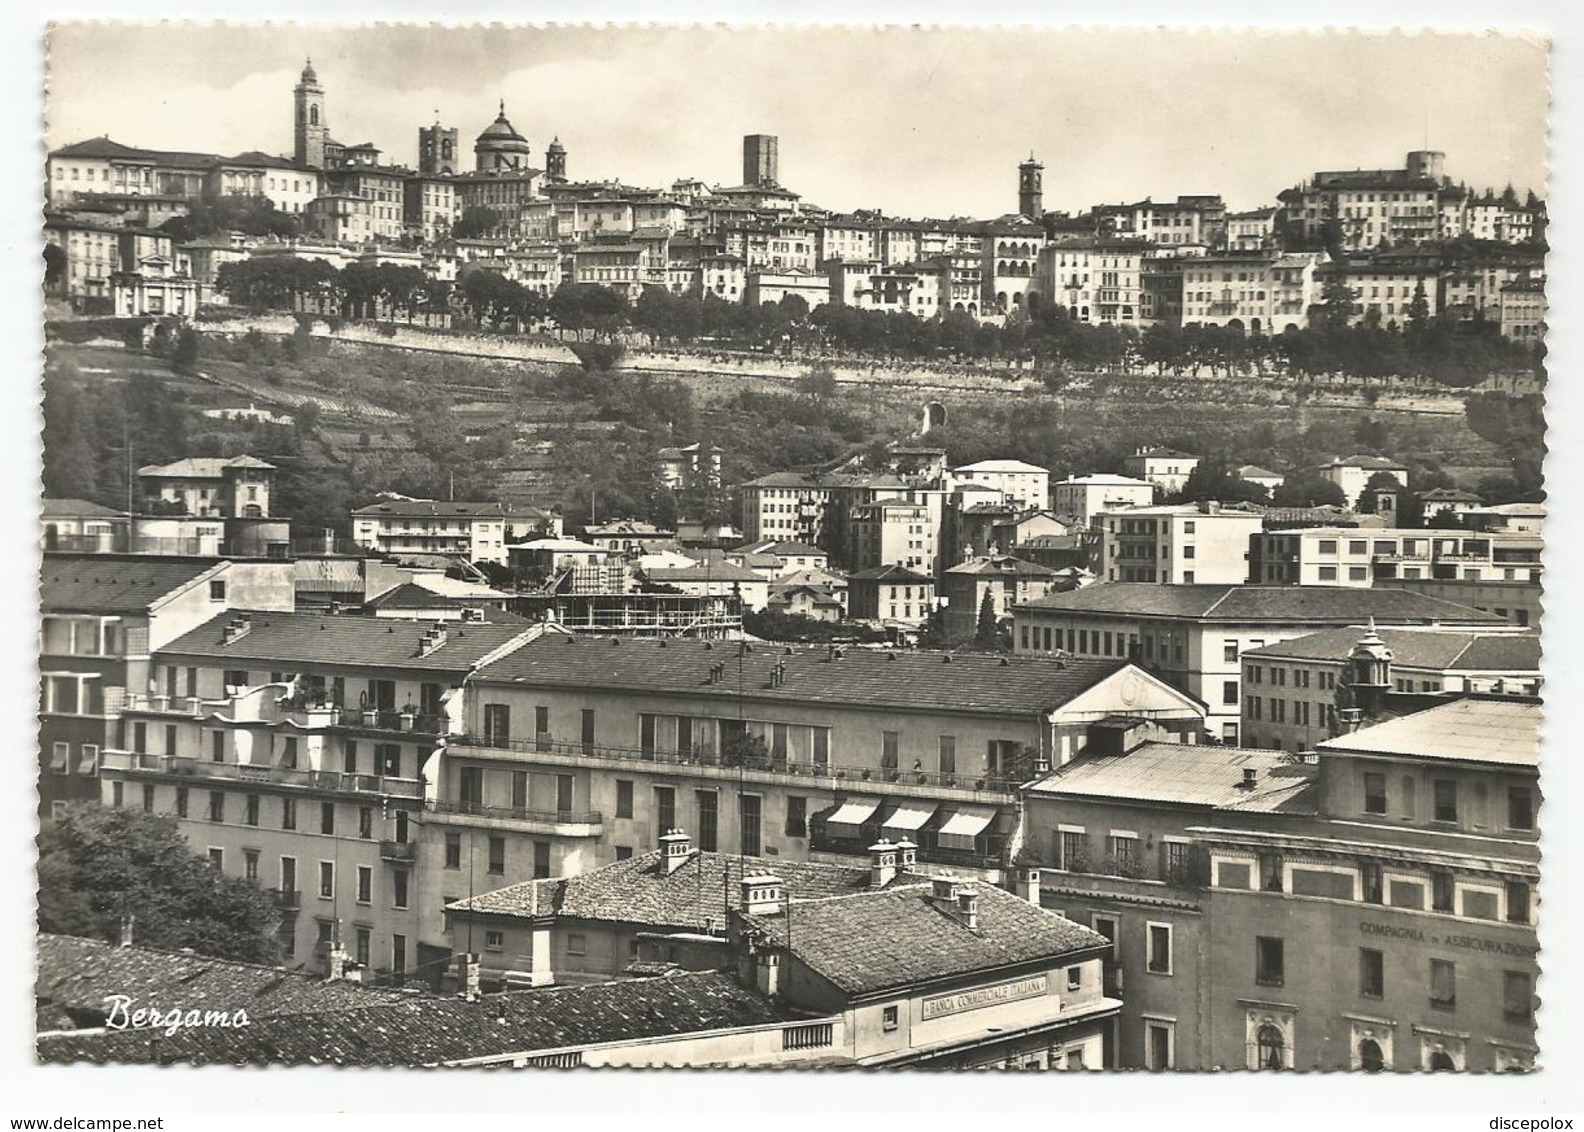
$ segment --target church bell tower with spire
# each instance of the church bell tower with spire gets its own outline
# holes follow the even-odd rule
[[[295,112],[294,133],[294,159],[300,165],[317,169],[324,169],[326,144],[328,133],[324,90],[319,83],[310,58],[305,64],[300,80],[294,91]]]

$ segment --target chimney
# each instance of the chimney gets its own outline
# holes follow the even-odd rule
[[[962,885],[956,889],[956,901],[958,916],[965,926],[971,930],[978,930],[978,897],[976,888],[970,885]]]
[[[661,849],[661,860],[665,875],[670,875],[686,862],[691,852],[690,837],[680,829],[673,828],[659,838]]]
[[[418,655],[421,657],[429,655],[445,644],[447,637],[446,630],[441,625],[436,625],[425,632],[419,643]]]
[[[1037,907],[1041,906],[1041,870],[1035,866],[1017,870],[1014,890],[1016,895]]]
[[[898,873],[908,872],[915,868],[917,863],[917,845],[906,838],[896,843],[897,857],[897,867]]]
[[[951,904],[955,903],[955,896],[958,883],[956,878],[948,874],[944,874],[933,877],[932,899],[936,902]]]
[[[475,1001],[480,997],[480,965],[478,953],[460,953],[456,956],[459,992],[459,996],[470,1002]]]
[[[767,950],[758,954],[755,966],[755,986],[759,993],[767,997],[775,997],[779,991],[780,961],[781,957],[779,952]]]
[[[1200,502],[1199,507],[1200,512],[1204,514],[1211,515],[1218,514],[1221,509],[1221,505],[1219,501],[1211,500],[1205,500]]]
[[[124,948],[134,946],[135,913],[126,913],[121,916],[120,925],[119,946]]]
[[[1252,767],[1243,768],[1241,786],[1244,789],[1253,789],[1257,782],[1257,769]]]
[[[346,977],[347,964],[349,957],[348,953],[337,944],[329,951],[329,972],[327,977],[329,981],[344,981]]]
[[[871,865],[870,872],[870,883],[872,888],[877,889],[885,887],[896,875],[897,854],[895,846],[887,840],[883,839],[869,848]]]
[[[245,635],[250,629],[250,618],[246,615],[241,615],[227,622],[223,631],[223,644],[229,644]]]
[[[783,894],[783,883],[780,878],[770,874],[761,874],[744,878],[740,883],[742,911],[748,915],[777,915],[781,910],[781,902]]]

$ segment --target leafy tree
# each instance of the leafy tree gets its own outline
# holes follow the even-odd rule
[[[799,377],[794,386],[800,395],[815,401],[828,400],[836,396],[839,390],[839,384],[834,374],[829,368],[822,367],[811,370]]]
[[[1377,493],[1383,491],[1395,491],[1400,504],[1403,494],[1402,485],[1396,476],[1386,471],[1377,471],[1369,477],[1353,509],[1360,514],[1375,514],[1377,509]]]
[[[117,941],[124,915],[135,915],[134,940],[144,945],[171,950],[190,948],[201,955],[255,963],[275,964],[281,958],[273,933],[279,917],[268,894],[255,882],[225,874],[194,853],[172,818],[88,803],[70,805],[39,836],[38,891],[38,926],[41,931]]]
[[[980,604],[974,641],[976,649],[997,650],[1000,646],[999,620],[997,616],[992,592],[987,588]]]
[[[1316,469],[1301,469],[1288,474],[1281,485],[1272,492],[1272,503],[1277,506],[1306,507],[1329,505],[1339,507],[1347,507],[1349,502],[1340,486],[1319,474]]]
[[[46,288],[54,288],[60,284],[64,278],[67,264],[67,257],[63,248],[53,243],[46,243],[43,253],[45,264],[45,273],[44,284]]]
[[[299,216],[277,210],[272,200],[262,196],[231,195],[211,200],[201,199],[191,202],[185,215],[171,218],[161,225],[161,230],[169,233],[178,244],[206,236],[234,232],[249,236],[289,239],[300,234],[301,226]]]
[[[178,333],[171,357],[171,368],[178,374],[190,375],[195,371],[200,353],[200,337],[198,331],[190,326],[184,326]]]
[[[490,237],[502,226],[502,218],[495,210],[479,205],[467,206],[452,227],[451,234],[455,239],[476,239]]]
[[[1208,456],[1201,459],[1188,476],[1181,493],[1183,502],[1217,501],[1222,503],[1251,502],[1263,504],[1269,502],[1269,490],[1263,485],[1243,480],[1235,474],[1224,457]]]

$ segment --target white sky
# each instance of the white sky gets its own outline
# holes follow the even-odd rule
[[[536,166],[553,134],[568,148],[570,176],[660,186],[684,175],[726,185],[740,182],[740,136],[755,131],[780,135],[780,180],[813,202],[836,209],[879,208],[894,215],[994,215],[1016,209],[1016,164],[1032,151],[1045,162],[1045,208],[1073,210],[1106,201],[1220,191],[1232,208],[1254,208],[1316,169],[1395,166],[1426,141],[1447,153],[1447,173],[1472,185],[1543,190],[1546,168],[1547,55],[1544,43],[1497,35],[1310,35],[1110,31],[597,29],[217,27],[72,24],[55,28],[50,43],[48,142],[52,147],[103,133],[131,145],[231,153],[252,149],[286,153],[291,147],[291,90],[309,54],[325,87],[331,134],[347,144],[373,140],[393,163],[416,164],[416,130],[436,117],[460,130],[465,152],[505,97],[510,120],[530,141]]]

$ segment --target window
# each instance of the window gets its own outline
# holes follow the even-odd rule
[[[225,795],[223,791],[209,791],[209,821],[218,823],[225,821]],[[120,804],[119,798],[116,804]]]
[[[320,861],[319,866],[319,897],[327,899],[333,899],[334,895],[335,865],[333,861]]]
[[[1066,989],[1070,992],[1076,992],[1082,989],[1082,966],[1075,966],[1066,968]]]
[[[372,839],[373,829],[373,812],[371,807],[364,806],[359,808],[359,836],[363,839]]]
[[[1173,974],[1172,951],[1172,929],[1169,924],[1149,923],[1148,928],[1148,951],[1147,968],[1150,973],[1169,975]]]
[[[258,881],[259,851],[254,849],[244,849],[244,875],[247,880]]]
[[[408,906],[408,885],[409,875],[407,870],[399,868],[392,871],[393,908],[405,910]]]
[[[406,969],[406,937],[398,934],[392,934],[392,973],[397,976],[404,976]]]
[[[595,713],[593,709],[581,709],[581,746],[583,755],[593,755],[595,743]]]
[[[145,784],[142,788],[142,808],[144,813],[151,813],[154,811],[155,789],[152,785]]]
[[[488,859],[487,872],[492,875],[503,875],[505,871],[505,838],[500,836],[490,836],[488,840]]]
[[[485,950],[498,951],[503,950],[504,946],[504,932],[499,930],[488,930],[485,934]]]
[[[882,1020],[883,1032],[895,1032],[899,1026],[899,1008],[896,1004],[883,1007]]]
[[[1534,810],[1531,790],[1527,787],[1514,786],[1508,788],[1508,813],[1507,824],[1509,828],[1519,830],[1532,830],[1534,826]]]
[[[510,710],[508,705],[487,703],[484,706],[484,746],[507,747],[510,737]]]
[[[1367,948],[1359,948],[1359,969],[1360,973],[1359,994],[1363,997],[1377,999],[1384,997],[1384,954],[1379,950]]]
[[[1362,896],[1364,902],[1378,905],[1383,903],[1383,878],[1380,864],[1373,862],[1363,862],[1360,867]]]
[[[211,744],[212,762],[221,763],[225,762],[225,732],[215,729],[212,733]]]
[[[754,795],[742,795],[740,799],[741,833],[741,853],[750,856],[758,856],[762,853],[761,840],[761,797]]]
[[[898,765],[898,753],[899,733],[894,731],[883,731],[882,736],[882,749],[881,768],[887,770],[896,770]]]
[[[656,787],[654,791],[658,830],[662,834],[676,828],[675,788],[670,787]]]
[[[224,850],[220,848],[212,847],[208,849],[208,855],[209,863],[217,870],[223,870],[224,856]]]
[[[259,826],[260,795],[256,794],[247,794],[245,801],[245,823],[250,826]]]
[[[1060,830],[1059,835],[1059,848],[1060,858],[1059,867],[1068,872],[1085,872],[1088,867],[1086,832],[1082,830]]]
[[[786,837],[807,837],[807,798],[800,796],[788,796],[786,800]]]
[[[1239,652],[1237,640],[1233,639],[1223,640],[1223,661],[1227,663],[1234,663],[1238,660]]]
[[[567,954],[581,956],[586,954],[586,936],[581,933],[568,933],[566,940],[566,948]]]
[[[461,834],[452,832],[447,832],[444,839],[444,865],[446,869],[457,870],[461,868]]]
[[[533,874],[536,879],[548,878],[551,874],[551,848],[550,843],[536,840],[533,844],[534,863],[533,868]]]
[[[1262,986],[1278,987],[1284,985],[1284,942],[1282,938],[1258,936],[1256,940],[1256,983]]]
[[[177,787],[176,792],[176,813],[178,818],[187,818],[189,810],[189,791],[187,787]]]
[[[1438,870],[1431,873],[1431,906],[1433,911],[1449,913],[1453,912],[1455,907],[1455,886],[1453,873]]]
[[[629,819],[633,818],[633,782],[629,780],[616,780],[616,817]]]
[[[371,929],[364,927],[358,927],[355,931],[355,959],[358,964],[365,967],[369,966],[371,958]]]
[[[1173,1026],[1171,1022],[1157,1021],[1146,1021],[1145,1027],[1146,1041],[1146,1067],[1152,1071],[1164,1071],[1174,1068],[1174,1055]]]
[[[1363,775],[1364,797],[1364,813],[1382,815],[1387,814],[1386,784],[1384,772],[1367,772]]]
[[[360,904],[370,904],[372,899],[372,867],[360,865],[357,869],[357,888],[356,901]]]
[[[716,791],[696,791],[697,825],[697,833],[700,851],[715,852],[718,848],[718,796]]]
[[[1456,1002],[1455,984],[1456,980],[1455,964],[1450,960],[1432,959],[1430,963],[1430,1006],[1434,1009],[1448,1011],[1455,1010]]]
[[[209,596],[211,601],[224,601],[226,598],[226,582],[222,579],[214,579],[209,582]]]
[[[1506,883],[1506,917],[1509,922],[1527,924],[1531,919],[1531,890],[1527,883],[1520,881]]]
[[[939,773],[943,776],[955,776],[956,770],[955,735],[943,735],[938,737]]]
[[[1433,781],[1433,820],[1439,822],[1456,822],[1458,818],[1457,784],[1455,780],[1437,779]]]
[[[335,835],[335,804],[330,802],[322,802],[321,807],[321,817],[320,826],[322,835]]]
[[[297,829],[296,812],[297,800],[292,798],[283,798],[282,803],[282,830],[291,831]]]
[[[1527,972],[1506,971],[1503,975],[1503,1009],[1506,1020],[1510,1022],[1526,1022],[1530,1020],[1533,1012],[1532,978]]]
[[[1258,854],[1258,861],[1260,873],[1260,886],[1262,891],[1271,892],[1283,892],[1283,860],[1278,854]]]
[[[1112,834],[1109,838],[1111,862],[1110,872],[1114,875],[1125,877],[1137,876],[1139,871],[1138,838],[1131,834]]]

